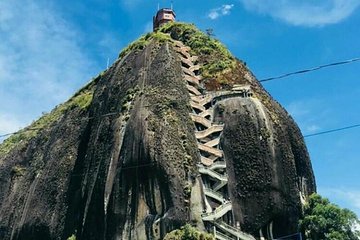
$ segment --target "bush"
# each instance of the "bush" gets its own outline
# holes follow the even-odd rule
[[[76,240],[76,236],[74,234],[70,236],[67,240]]]
[[[186,224],[186,225],[177,230],[175,230],[169,233],[165,236],[164,240],[214,240],[214,239],[213,235],[203,232],[200,231],[188,224]]]

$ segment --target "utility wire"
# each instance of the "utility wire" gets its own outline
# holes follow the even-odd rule
[[[335,132],[342,131],[354,128],[360,127],[360,124],[355,124],[357,125],[353,125],[340,128],[329,130],[321,132],[310,134],[304,135],[304,138],[306,138],[320,135],[327,134]]]
[[[320,69],[334,66],[347,64],[355,62],[360,61],[360,56],[359,58],[355,58],[339,62],[332,63],[318,66],[317,67],[313,67],[308,69],[300,70],[273,77],[271,77],[259,80],[259,82],[263,82],[275,80],[280,79],[294,75],[301,74],[318,70],[320,70]]]

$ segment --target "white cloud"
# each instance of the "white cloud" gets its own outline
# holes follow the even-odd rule
[[[311,27],[316,26],[323,26],[329,24],[335,24],[349,17],[360,5],[360,0],[321,0],[317,1],[303,0],[281,0],[277,1],[271,0],[239,0],[242,2],[246,9],[274,17],[296,26],[307,26]]]
[[[346,203],[352,211],[356,212],[359,217],[360,217],[360,191],[358,190],[349,189],[341,188],[323,188],[319,189],[319,192],[326,197],[339,201]]]
[[[0,132],[10,131],[25,123],[29,123],[35,116],[39,116],[42,111],[47,111],[55,105],[69,97],[76,89],[90,78],[95,63],[86,55],[85,47],[81,45],[82,34],[61,16],[57,10],[46,1],[40,0],[36,1],[26,0],[1,0],[0,5],[0,33],[1,39],[0,52]]]
[[[314,98],[304,99],[294,101],[287,105],[286,109],[289,113],[295,120],[301,129],[304,135],[311,134],[322,130],[322,126],[327,125],[330,113],[328,108],[323,106],[327,106],[322,100]]]
[[[5,134],[17,131],[18,130],[20,130],[20,128],[24,123],[10,115],[4,114],[0,114],[0,126],[1,126],[0,130],[0,134]]]
[[[234,6],[234,4],[225,4],[218,8],[211,9],[209,13],[208,12],[208,17],[213,20],[217,19],[217,18],[222,16],[229,15],[231,12],[231,10]]]
[[[320,130],[321,129],[318,125],[314,124],[312,124],[306,127],[306,132],[311,133],[313,133]]]

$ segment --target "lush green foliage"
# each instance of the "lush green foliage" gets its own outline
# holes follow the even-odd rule
[[[360,223],[357,217],[354,213],[347,209],[343,209],[334,204],[330,203],[328,199],[324,198],[317,194],[314,194],[310,196],[308,203],[305,205],[304,212],[304,216],[300,223],[300,228],[305,234],[307,240],[360,240],[360,233],[353,228]]]
[[[200,56],[204,62],[204,65],[202,69],[202,73],[203,77],[214,77],[216,74],[233,67],[235,64],[235,59],[224,45],[223,45],[217,40],[205,33],[196,28],[195,25],[176,22],[170,23],[164,25],[159,31],[170,34],[172,38],[181,41],[192,49],[193,54]]]
[[[214,239],[213,235],[203,232],[198,231],[197,229],[188,224],[184,225],[186,226],[181,227],[181,229],[175,230],[169,233],[165,236],[164,240],[214,240]]]
[[[200,57],[202,65],[201,74],[204,78],[215,79],[219,82],[221,81],[225,81],[220,83],[226,84],[226,81],[219,77],[220,74],[233,68],[236,63],[235,59],[224,45],[210,35],[203,32],[196,28],[195,25],[177,22],[171,22],[162,26],[158,31],[145,34],[137,40],[132,43],[128,46],[119,54],[119,58],[123,58],[125,56],[131,51],[143,50],[153,39],[159,42],[170,41],[173,39],[181,41],[192,49],[192,54]]]

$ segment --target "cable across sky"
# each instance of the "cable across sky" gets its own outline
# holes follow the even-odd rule
[[[349,60],[345,60],[340,62],[336,62],[318,66],[307,69],[300,70],[293,72],[288,73],[273,77],[271,77],[259,80],[259,82],[264,82],[271,81],[288,77],[294,75],[302,74],[310,72],[319,70],[325,68],[341,65],[353,63],[359,61],[360,61],[360,57],[356,58],[350,59]]]
[[[311,134],[304,135],[304,138],[312,137],[325,134],[329,134],[330,133],[342,131],[354,128],[360,127],[360,124],[355,124],[357,125],[353,125],[339,128],[335,129],[333,129],[325,131],[315,133]]]

